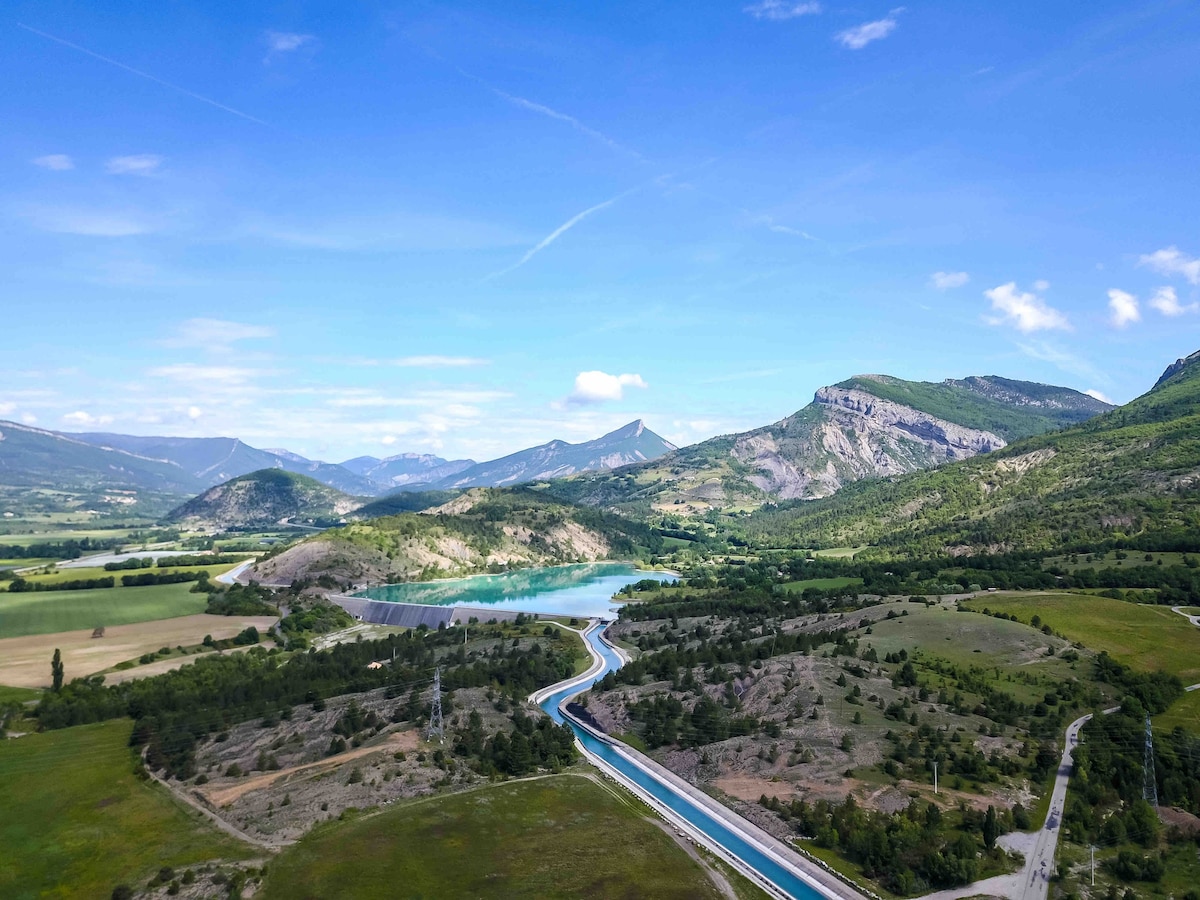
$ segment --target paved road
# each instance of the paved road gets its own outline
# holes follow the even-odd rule
[[[1022,834],[1008,835],[1001,839],[1002,846],[1023,851],[1026,861],[1024,867],[1016,873],[991,878],[962,887],[928,895],[922,900],[951,900],[978,895],[1004,897],[1013,900],[1045,900],[1048,894],[1049,879],[1054,870],[1054,859],[1060,832],[1068,782],[1073,765],[1073,752],[1078,743],[1078,735],[1081,728],[1093,716],[1089,714],[1074,720],[1066,729],[1064,748],[1053,787],[1046,821],[1038,832],[1027,836]]]
[[[1172,606],[1172,611],[1187,618],[1194,626],[1200,627],[1200,615],[1192,615],[1185,612],[1183,606]]]

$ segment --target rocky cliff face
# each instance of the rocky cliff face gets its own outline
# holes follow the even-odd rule
[[[807,415],[798,414],[767,428],[741,436],[730,451],[734,458],[756,471],[747,479],[762,491],[782,499],[811,499],[831,495],[847,482],[865,477],[899,475],[1005,447],[1006,442],[993,432],[969,428],[859,390],[833,386],[818,390]]]

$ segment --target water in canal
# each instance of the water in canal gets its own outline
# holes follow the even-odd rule
[[[593,753],[735,856],[754,869],[785,893],[799,900],[827,900],[822,894],[772,857],[744,839],[703,807],[631,763],[608,744],[569,723],[584,746]],[[601,640],[598,629],[588,634],[588,640],[604,659],[605,668],[590,681],[555,693],[545,698],[540,705],[557,723],[565,721],[558,708],[564,700],[587,689],[609,671],[620,667],[622,662],[619,656]]]

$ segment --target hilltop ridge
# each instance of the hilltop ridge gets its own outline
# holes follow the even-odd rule
[[[817,390],[812,403],[782,420],[744,433],[720,436],[670,453],[657,460],[611,473],[587,474],[548,487],[555,495],[585,503],[648,514],[652,511],[693,514],[712,509],[753,509],[772,501],[828,497],[852,482],[928,469],[1006,447],[1009,441],[1074,424],[1111,409],[1111,405],[1071,389],[991,376],[977,376],[938,383],[913,382],[885,375],[860,375]]]
[[[1194,437],[1200,433],[1200,356],[1198,352],[1171,365],[1149,391],[1127,404],[1070,427],[1021,439],[995,452],[928,471],[858,483],[829,498],[760,510],[737,527],[751,540],[798,542],[802,547],[870,543],[934,553],[1044,549],[1060,545],[1066,535],[1079,542],[1125,539],[1153,533],[1167,546],[1173,530],[1193,527],[1200,509],[1200,449]]]

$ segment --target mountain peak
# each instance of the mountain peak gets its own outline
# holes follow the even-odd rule
[[[1166,368],[1162,375],[1155,384],[1152,390],[1159,387],[1164,383],[1186,369],[1200,362],[1200,351],[1196,351],[1188,356],[1181,358]]]
[[[599,440],[603,441],[611,439],[616,440],[621,440],[639,437],[647,430],[644,421],[639,418],[601,437]]]

